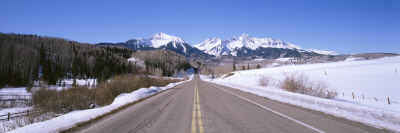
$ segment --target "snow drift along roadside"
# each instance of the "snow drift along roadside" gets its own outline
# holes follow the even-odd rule
[[[193,74],[189,80],[176,83],[171,83],[164,87],[155,87],[153,86],[149,88],[141,88],[137,90],[130,93],[124,93],[115,98],[112,104],[99,108],[91,109],[76,111],[71,112],[49,120],[29,125],[10,131],[10,133],[18,133],[25,132],[36,133],[51,132],[55,132],[75,126],[76,124],[90,120],[119,108],[125,105],[153,95],[163,90],[166,90],[174,87],[175,86],[191,80],[193,79]]]
[[[216,82],[209,80],[203,79],[206,81],[226,86],[247,92],[274,100],[306,108],[322,112],[350,120],[355,121],[379,128],[383,128],[388,129],[394,131],[400,132],[400,115],[398,112],[394,112],[381,109],[371,108],[364,106],[360,106],[350,103],[328,99],[293,93],[275,89],[271,89],[263,87],[251,87],[235,84]]]

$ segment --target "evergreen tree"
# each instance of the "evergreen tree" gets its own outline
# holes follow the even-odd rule
[[[250,70],[249,64],[248,63],[247,70]]]
[[[233,71],[236,71],[236,66],[234,61],[233,66]]]
[[[212,76],[213,80],[215,77],[214,76],[214,72],[212,70]]]
[[[77,82],[75,77],[72,84],[72,88],[73,87],[77,86]]]
[[[257,68],[258,69],[262,68],[261,67],[258,63]]]
[[[244,64],[242,67],[242,70],[246,70]]]
[[[43,44],[44,43],[41,43],[40,54],[40,59],[39,57],[40,61],[40,65],[44,65],[44,64],[46,60],[46,55],[45,50]]]
[[[60,86],[60,80],[74,78],[88,78],[88,77],[100,79],[99,81],[105,81],[113,75],[129,73],[145,73],[150,74],[153,68],[157,68],[162,69],[162,75],[172,76],[175,69],[180,70],[185,70],[191,67],[188,61],[185,57],[173,52],[164,50],[158,50],[158,54],[153,51],[134,52],[128,49],[106,46],[100,46],[80,43],[66,40],[61,38],[43,37],[30,35],[8,34],[0,33],[0,57],[4,57],[0,61],[0,86],[6,85],[17,86],[25,86],[30,81],[36,81],[40,80],[47,83]],[[137,65],[135,61],[135,66],[126,60],[136,53],[139,55],[146,65],[145,67]],[[141,69],[147,69],[147,72]],[[202,66],[199,63],[199,67],[204,67]]]

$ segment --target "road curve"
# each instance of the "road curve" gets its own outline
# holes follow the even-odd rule
[[[219,132],[230,133],[243,132],[247,133],[258,132],[274,132],[306,133],[321,132],[349,132],[353,133],[362,132],[389,132],[359,123],[336,117],[319,112],[283,103],[254,95],[235,89],[203,81],[196,74],[192,80],[178,87],[176,87],[140,102],[116,113],[103,118],[97,121],[75,130],[74,132],[101,133],[147,132],[152,133],[174,133]]]

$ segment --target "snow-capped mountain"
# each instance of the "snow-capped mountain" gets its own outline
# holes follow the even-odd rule
[[[183,40],[179,37],[171,35],[166,34],[162,32],[159,32],[150,37],[146,39],[140,38],[132,39],[124,42],[116,43],[99,43],[99,45],[106,45],[121,46],[136,50],[144,50],[161,49],[165,49],[170,50],[183,55],[189,57],[193,54],[195,54],[200,53],[205,54],[205,53],[199,50]]]
[[[251,50],[255,50],[260,47],[265,48],[280,48],[295,49],[299,49],[301,48],[297,46],[289,43],[287,43],[277,39],[265,38],[258,38],[252,37],[246,34],[241,35],[243,36],[238,37],[234,37],[228,40],[226,40],[222,41],[222,40],[218,38],[208,39],[201,43],[193,46],[209,54],[217,56],[222,55],[228,55],[228,54],[233,52],[233,53],[240,48],[244,47]],[[233,56],[235,56],[234,53]]]
[[[159,32],[150,37],[146,39],[140,38],[128,40],[129,41],[124,42],[125,44],[136,45],[137,45],[138,49],[140,47],[148,47],[159,48],[171,42],[174,47],[177,47],[177,45],[182,45],[186,43],[184,40],[179,37],[166,34],[162,32]]]
[[[241,35],[243,36],[238,37],[234,37],[228,40],[226,40],[222,41],[221,39],[217,38],[208,39],[201,43],[193,46],[209,54],[217,56],[224,55],[228,55],[237,56],[238,50],[245,48],[251,51],[252,50],[256,50],[260,48],[278,48],[283,49],[300,50],[309,52],[313,52],[321,54],[331,54],[335,53],[330,51],[312,50],[302,50],[302,48],[293,44],[288,43],[282,41],[278,39],[266,38],[258,38],[252,37],[246,34]]]
[[[174,47],[177,47],[177,45],[181,45],[187,43],[184,40],[179,37],[166,34],[162,32],[161,32],[154,34],[154,35],[147,39],[144,39],[138,38],[137,41],[138,39],[137,43],[147,46],[151,46],[155,48],[158,48],[167,44],[171,42]]]
[[[205,41],[200,44],[194,46],[197,48],[211,55],[217,56],[221,52],[224,47],[221,45],[222,40],[218,38],[214,37],[215,38],[205,40]]]
[[[331,51],[326,51],[307,49],[303,49],[300,47],[290,43],[284,42],[278,39],[266,38],[260,38],[252,37],[246,34],[239,37],[234,37],[225,41],[215,37],[211,39],[208,39],[201,43],[193,46],[188,43],[179,37],[159,32],[150,37],[145,39],[141,38],[132,39],[124,42],[116,43],[99,43],[99,45],[106,45],[121,46],[129,48],[135,50],[141,50],[164,49],[169,50],[188,57],[210,57],[211,55],[215,56],[228,55],[239,57],[252,57],[273,58],[277,58],[282,56],[293,57],[312,56],[320,54],[331,55],[335,55],[335,53]]]

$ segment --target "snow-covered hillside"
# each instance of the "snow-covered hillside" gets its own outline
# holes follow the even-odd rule
[[[231,52],[236,53],[236,49],[237,50],[244,47],[249,49],[251,50],[255,50],[258,48],[274,48],[295,49],[299,49],[297,50],[303,49],[300,47],[290,43],[284,42],[278,39],[266,38],[260,38],[252,37],[245,33],[242,36],[238,37],[234,37],[230,39],[221,41],[223,40],[216,38],[208,39],[201,43],[193,46],[209,54],[217,56],[222,55],[228,55],[230,51]],[[311,50],[304,50],[306,51],[310,51],[321,54],[337,54],[331,51],[314,50],[310,49]]]
[[[234,75],[223,79],[214,79],[212,82],[225,85],[272,99],[312,109],[352,120],[393,130],[400,131],[400,98],[398,95],[400,92],[400,56],[395,57],[387,57],[373,60],[351,61],[346,61],[330,63],[295,65],[289,66],[275,67],[234,72]],[[279,83],[285,78],[284,73],[301,73],[309,76],[312,81],[323,81],[329,84],[330,88],[336,90],[339,95],[333,99],[327,99],[309,96],[285,91],[279,88]],[[264,75],[271,76],[276,85],[265,87],[257,86],[257,80]],[[207,78],[203,76],[204,80],[212,80]],[[390,104],[387,103],[389,98]],[[353,98],[353,93],[355,97]]]

